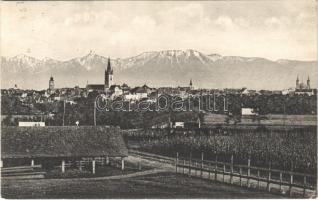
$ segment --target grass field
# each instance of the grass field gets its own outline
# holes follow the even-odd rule
[[[268,193],[263,191],[249,190],[244,188],[192,178],[172,173],[163,172],[157,174],[113,180],[102,180],[86,179],[82,180],[62,179],[19,180],[7,180],[3,179],[1,184],[2,186],[1,193],[3,198],[282,198],[284,197]]]

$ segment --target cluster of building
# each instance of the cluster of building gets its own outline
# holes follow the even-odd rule
[[[18,89],[17,85],[13,88],[1,90],[2,95],[6,95],[18,97],[22,104],[32,107],[36,102],[42,104],[55,102],[56,101],[64,101],[71,104],[76,104],[76,98],[84,97],[85,98],[92,92],[103,93],[109,98],[113,99],[117,97],[121,97],[125,100],[130,101],[137,101],[142,100],[155,101],[158,96],[162,94],[173,96],[178,96],[184,99],[188,98],[189,96],[196,97],[194,96],[207,95],[213,93],[217,95],[225,95],[229,94],[240,95],[247,95],[251,96],[256,95],[271,95],[275,94],[282,95],[307,95],[309,96],[316,95],[317,91],[316,89],[312,89],[310,85],[310,78],[308,77],[306,84],[300,81],[298,75],[296,81],[296,87],[285,90],[278,90],[274,91],[266,90],[250,90],[246,88],[238,89],[226,89],[220,90],[216,89],[212,90],[208,89],[195,89],[191,79],[188,86],[182,87],[168,87],[152,88],[146,85],[135,87],[130,87],[126,84],[119,85],[114,83],[114,72],[111,65],[110,59],[108,59],[107,67],[106,67],[104,75],[104,84],[87,84],[85,88],[80,88],[78,85],[73,88],[55,88],[54,79],[52,75],[49,80],[49,89],[40,91],[32,90],[24,90]]]
[[[149,87],[145,84],[141,86],[131,88],[126,84],[119,85],[115,84],[114,79],[114,75],[113,70],[111,66],[110,59],[108,59],[108,63],[104,75],[104,84],[87,84],[86,89],[88,93],[95,91],[99,93],[104,93],[107,97],[112,98],[122,96],[124,100],[128,100],[137,101],[143,99],[148,99],[150,100],[156,98],[160,94],[168,94],[170,95],[177,94],[181,96],[186,96],[187,93],[194,90],[191,79],[188,87],[168,88],[170,87],[162,88],[157,88],[159,89]]]

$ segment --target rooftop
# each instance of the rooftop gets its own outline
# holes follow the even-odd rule
[[[17,158],[46,157],[95,157],[99,156],[122,157],[127,156],[128,152],[119,128],[110,127],[78,126],[80,127],[73,126],[71,127],[51,126],[45,127],[1,127],[1,148],[2,152],[1,154],[2,158]]]

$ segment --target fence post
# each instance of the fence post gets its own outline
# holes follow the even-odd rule
[[[190,151],[189,164],[189,176],[191,176],[191,165],[192,153]]]
[[[200,171],[201,169],[200,173],[200,177],[204,176],[203,175],[203,170],[202,172],[203,168],[204,154],[202,151],[201,156],[201,165],[200,169],[201,167]]]
[[[267,181],[267,189],[270,193],[270,187],[271,173],[271,162],[269,162],[268,176]]]
[[[121,170],[123,171],[125,168],[125,160],[123,156],[121,159]]]
[[[215,172],[214,176],[215,176],[214,180],[217,180],[217,173],[218,163],[218,159],[216,151],[215,152],[216,158],[215,162],[215,166],[214,170]]]
[[[290,174],[290,181],[289,192],[289,196],[292,196],[292,190],[293,178],[293,174]]]
[[[240,186],[242,186],[242,167],[239,168],[240,180]]]
[[[211,179],[210,173],[211,169],[210,166],[211,168],[211,163],[209,163],[207,164],[208,174],[208,179]]]
[[[225,164],[223,164],[223,182],[225,182],[225,174],[226,168]]]
[[[233,184],[233,164],[234,160],[233,159],[233,155],[231,155],[231,163],[230,176],[230,183]]]
[[[292,196],[292,191],[293,177],[293,173],[292,175],[293,171],[293,161],[291,164],[291,168],[290,181],[289,192],[289,196]]]
[[[66,161],[62,160],[61,169],[63,174],[65,171],[65,162]]]
[[[95,174],[95,159],[93,159],[92,162],[92,173]]]
[[[250,156],[249,154],[248,161],[248,168],[247,177],[248,175],[247,180],[247,187],[250,187],[250,163],[251,161]]]
[[[195,172],[195,176],[197,176],[197,170],[198,172],[197,167],[198,164],[196,160],[195,162],[195,167],[194,168]]]
[[[260,188],[260,170],[257,170],[257,178],[258,176],[257,182],[257,186],[259,190]]]
[[[282,180],[283,182],[282,176],[282,172],[280,172],[280,192],[282,189]]]
[[[109,156],[106,156],[106,165],[109,165],[110,161],[109,160]]]
[[[303,188],[303,197],[305,197],[306,189],[306,183],[307,185],[306,181],[307,183],[306,176],[304,176],[304,181],[303,185],[304,183]]]
[[[176,173],[178,173],[178,158],[179,160],[178,156],[179,158],[179,153],[177,151],[176,158],[176,164],[175,162],[176,169]]]

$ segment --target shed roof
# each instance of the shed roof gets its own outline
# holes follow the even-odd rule
[[[99,156],[122,157],[127,156],[128,152],[119,128],[109,127],[92,127],[94,126],[66,127],[51,126],[49,127],[1,127],[1,154],[2,158],[15,158],[38,157],[95,157]]]

